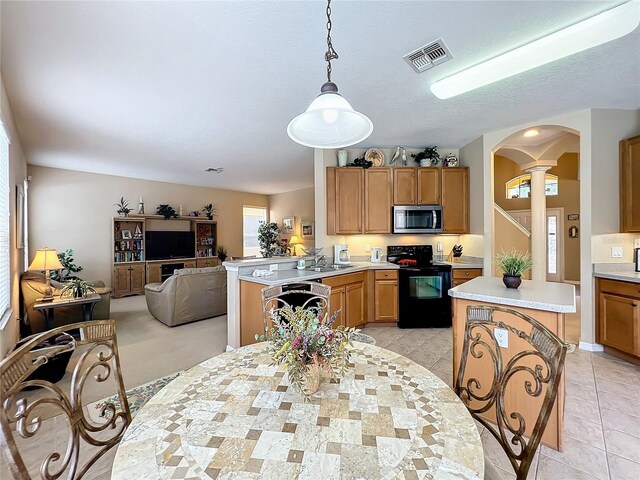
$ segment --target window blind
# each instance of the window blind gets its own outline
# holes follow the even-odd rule
[[[10,246],[10,234],[9,201],[10,196],[9,181],[9,141],[4,127],[0,122],[0,318],[3,318],[10,307],[10,258],[9,254]]]

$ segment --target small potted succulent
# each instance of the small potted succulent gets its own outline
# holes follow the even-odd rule
[[[83,298],[90,294],[98,293],[91,283],[78,278],[70,280],[64,282],[64,286],[61,290],[61,296],[70,296],[74,298]]]
[[[132,210],[132,209],[128,207],[128,201],[125,200],[122,196],[121,199],[119,203],[114,204],[117,208],[117,213],[122,217],[127,217]]]
[[[496,263],[503,271],[503,282],[507,288],[518,288],[522,282],[521,276],[531,268],[533,264],[529,252],[524,253],[524,254],[514,249],[509,252],[503,252],[498,255]]]
[[[226,248],[222,246],[218,246],[217,251],[217,257],[223,262],[226,260],[227,256],[227,250]]]
[[[203,207],[202,212],[207,216],[208,220],[212,220],[215,213],[215,210],[212,204],[210,203],[211,204],[207,204]]]

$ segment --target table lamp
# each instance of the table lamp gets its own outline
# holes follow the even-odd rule
[[[292,235],[289,242],[289,245],[292,246],[293,250],[293,256],[296,256],[296,246],[302,243],[297,235]]]
[[[45,302],[53,300],[52,289],[50,283],[50,271],[62,269],[63,267],[58,258],[57,252],[55,249],[46,248],[42,249],[38,249],[32,262],[29,267],[29,271],[44,271],[46,278],[46,286],[44,295],[41,301]]]

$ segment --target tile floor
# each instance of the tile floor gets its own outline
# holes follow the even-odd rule
[[[541,446],[528,478],[543,480],[600,479],[611,480],[640,480],[640,368],[605,355],[577,350],[567,356],[566,375],[565,446],[563,454]],[[142,296],[113,301],[112,307],[117,324],[123,371],[127,389],[200,362],[203,354],[207,358],[218,353],[223,349],[225,333],[214,318],[171,329],[162,326],[149,316]],[[450,329],[431,329],[403,330],[395,328],[367,328],[362,331],[376,338],[378,345],[405,355],[431,370],[448,384],[452,386],[452,342]],[[42,460],[43,449],[56,445],[60,448],[66,444],[66,425],[56,425],[56,418],[46,421],[51,430],[44,429],[36,444],[31,447],[29,453]],[[505,479],[515,478],[506,457],[493,437],[487,432],[481,432],[486,454],[501,471]],[[104,457],[90,472],[86,479],[108,480],[114,449],[111,454]],[[567,318],[567,340],[576,343],[579,330],[578,318]],[[0,464],[0,479],[10,479],[4,459]],[[173,361],[166,361],[166,351],[174,351]],[[187,347],[199,341],[197,349]],[[35,464],[31,472],[36,473]]]
[[[577,350],[567,355],[565,372],[566,384],[565,430],[564,451],[560,453],[544,446],[540,447],[527,478],[541,480],[640,480],[640,368],[605,354],[597,354]],[[367,328],[362,331],[376,338],[377,345],[402,354],[426,367],[452,387],[452,370],[451,329],[427,329],[405,330],[394,328]],[[481,434],[486,454],[506,479],[515,478],[508,459],[492,435],[480,426]]]

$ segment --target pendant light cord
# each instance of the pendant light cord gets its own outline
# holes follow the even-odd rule
[[[331,82],[331,75],[332,71],[331,60],[339,58],[337,53],[332,46],[331,35],[332,24],[331,19],[331,0],[328,0],[327,3],[326,13],[327,17],[327,51],[325,54],[325,60],[327,63],[327,76],[328,82]]]

